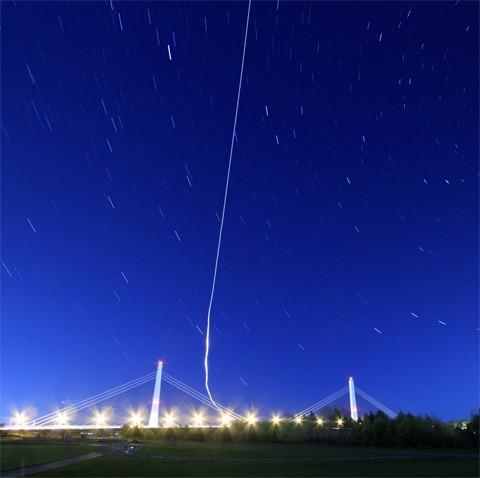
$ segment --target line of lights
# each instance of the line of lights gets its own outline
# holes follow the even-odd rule
[[[131,390],[152,381],[156,373],[152,373],[72,405],[48,414],[35,420],[31,418],[35,411],[31,409],[15,412],[10,422],[10,428],[12,424],[17,428],[73,427],[72,423],[76,412]],[[212,416],[208,417],[204,410],[195,412],[192,420],[195,426],[219,426],[228,426],[234,421],[244,421],[251,427],[259,421],[255,413],[251,411],[243,416],[218,404],[216,410],[221,412],[216,419]],[[315,413],[321,408],[347,394],[350,388],[345,387],[290,418],[281,419],[278,415],[273,415],[271,421],[273,425],[279,425],[282,420],[286,422],[292,421],[300,426],[309,413]],[[208,397],[169,375],[164,373],[164,380],[172,386],[171,391],[175,396],[184,393],[201,402],[205,407],[214,408]],[[112,422],[113,409],[106,408],[102,412],[97,411],[91,419],[83,422],[94,424],[99,427]],[[390,417],[395,418],[396,414],[356,386],[357,394],[384,412]],[[126,421],[135,426],[143,426],[145,422],[144,414],[146,409],[134,411],[130,411],[130,419]],[[173,410],[169,413],[166,413],[162,421],[164,426],[172,427],[181,421]],[[323,418],[317,418],[317,424],[321,426],[323,422]],[[343,421],[339,420],[336,425],[343,426]],[[140,392],[134,392],[137,396]]]

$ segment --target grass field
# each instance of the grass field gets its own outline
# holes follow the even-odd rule
[[[19,442],[10,442],[1,440],[0,445],[0,470],[3,471],[41,464],[63,459],[88,453],[92,451],[98,450],[98,446],[68,443],[46,443],[41,441],[25,443]]]
[[[157,456],[134,456],[106,455],[87,461],[30,476],[67,477],[160,477],[166,476],[187,477],[195,476],[258,477],[320,476],[425,477],[477,477],[479,469],[478,455],[440,452],[428,452],[424,454],[417,452],[395,450],[353,449],[313,446],[250,444],[178,443],[149,442],[141,445],[138,452]]]

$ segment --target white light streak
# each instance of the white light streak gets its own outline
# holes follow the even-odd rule
[[[250,14],[251,0],[249,0],[244,41],[241,67],[236,106],[233,130],[232,135],[228,167],[223,206],[222,213],[222,217],[219,234],[212,287],[207,316],[207,322],[204,365],[205,369],[205,385],[208,395],[214,406],[218,408],[211,394],[209,386],[209,369],[208,364],[210,340],[210,331],[211,311],[215,289],[217,271],[220,252],[224,220],[228,190],[231,167],[233,153],[234,141],[236,134],[236,128],[238,113],[241,90],[243,76],[244,64],[248,32],[249,20]]]
[[[35,233],[37,232],[33,225],[28,217],[27,216],[27,220],[30,226]]]
[[[13,276],[3,261],[2,264],[2,265],[10,276],[11,277],[13,278]]]
[[[27,65],[28,72],[30,76],[32,83],[35,84],[35,81],[32,73],[30,69],[29,65]]]
[[[57,14],[57,15],[59,22],[62,32],[63,33],[65,33],[64,30],[62,22],[59,14]]]

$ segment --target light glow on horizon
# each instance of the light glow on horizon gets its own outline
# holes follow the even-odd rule
[[[132,424],[132,425],[137,427],[142,425],[142,417],[138,414],[134,413],[130,416],[130,420]]]
[[[204,421],[204,419],[203,414],[199,413],[196,413],[194,416],[194,422],[195,426],[200,427],[203,425]]]
[[[68,418],[66,414],[62,412],[59,412],[57,416],[56,423],[56,424],[60,426],[64,425],[68,425]]]
[[[26,413],[27,412],[15,412],[15,414],[13,418],[13,422],[14,422],[16,426],[22,426],[26,424],[28,420]]]
[[[246,421],[247,419],[247,423],[251,426],[255,425],[258,420],[255,414],[251,412],[252,413],[247,414]]]
[[[224,412],[221,417],[221,422],[223,426],[229,426],[232,420],[232,417],[228,411],[226,412]]]
[[[106,416],[102,413],[101,412],[97,412],[94,418],[95,418],[95,422],[96,426],[101,426],[106,425]]]
[[[164,418],[165,424],[167,427],[171,427],[174,426],[175,422],[175,417],[173,413],[167,413]]]

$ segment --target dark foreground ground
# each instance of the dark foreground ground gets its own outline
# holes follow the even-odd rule
[[[104,455],[66,466],[26,476],[71,477],[180,477],[186,476],[270,477],[313,476],[432,477],[479,477],[479,454],[465,452],[393,450],[362,448],[353,449],[318,446],[275,444],[242,444],[149,442],[141,444],[132,450],[124,446],[108,447]],[[70,456],[80,455],[82,444],[49,444],[48,452],[42,457],[47,445],[39,444],[10,445],[2,443],[2,470],[24,467],[55,460],[55,446],[64,459],[70,449]],[[135,455],[119,454],[127,450]],[[89,446],[85,453],[93,449]],[[16,476],[23,475],[20,471]]]

